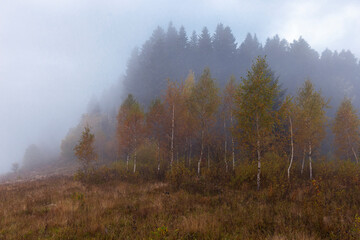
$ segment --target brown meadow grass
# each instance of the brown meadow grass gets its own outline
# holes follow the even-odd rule
[[[234,177],[230,184],[222,184],[209,177],[205,181],[194,176],[188,181],[183,175],[182,180],[187,185],[179,185],[177,177],[175,185],[169,176],[165,182],[156,180],[144,181],[139,178],[125,181],[121,178],[112,178],[95,184],[84,184],[71,177],[51,177],[40,180],[0,185],[0,239],[277,239],[360,239],[360,219],[359,215],[360,191],[358,172],[352,175],[341,174],[336,179],[329,169],[316,165],[318,179],[313,181],[301,180],[296,174],[293,181],[284,183],[275,179],[264,181],[264,186],[260,191],[256,191],[256,187],[242,176],[240,180]],[[247,171],[244,165],[242,171]]]

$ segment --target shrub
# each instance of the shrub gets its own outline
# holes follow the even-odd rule
[[[169,183],[176,189],[184,188],[185,187],[193,182],[194,182],[195,176],[196,176],[194,171],[190,171],[183,163],[174,163],[171,170],[169,170],[166,174],[166,178]]]

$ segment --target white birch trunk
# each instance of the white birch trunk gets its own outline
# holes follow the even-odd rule
[[[136,147],[135,146],[134,157],[134,166],[133,171],[135,174],[136,170],[136,167],[137,153]]]
[[[291,152],[290,163],[288,169],[288,179],[290,179],[290,172],[293,161],[294,151],[293,139],[293,135],[292,120],[290,115],[289,118],[290,127],[291,143]]]
[[[127,172],[129,169],[129,154],[127,154],[126,160]]]
[[[157,168],[158,174],[160,171],[160,145],[158,142],[157,146],[157,150],[158,160],[158,164]]]
[[[174,159],[174,123],[175,111],[175,107],[173,103],[172,108],[172,119],[171,136],[171,154],[170,167],[172,170],[172,166]]]
[[[303,155],[302,163],[301,172],[301,176],[303,174],[305,162],[306,149],[304,146]]]
[[[224,134],[225,138],[224,145],[224,158],[226,170],[226,174],[228,172],[228,168],[227,155],[227,143],[226,128],[226,122],[224,117]]]
[[[200,157],[198,161],[198,175],[200,175],[201,159],[202,161],[203,153],[203,147],[205,146],[203,146],[204,130],[202,130],[201,135],[201,148]]]
[[[313,176],[312,175],[312,156],[311,158],[312,150],[312,146],[310,141],[309,144],[309,165],[310,175],[310,179],[311,181]]]
[[[261,176],[261,162],[260,145],[260,138],[259,131],[258,114],[256,117],[256,126],[257,142],[257,149],[258,165],[257,182],[257,188],[258,192],[260,190]]]
[[[357,164],[358,162],[358,158],[356,153],[351,142],[350,137],[348,132],[348,128],[346,131],[348,140],[348,143],[351,148],[351,150],[355,158],[356,162]]]
[[[191,162],[192,148],[192,143],[190,138],[190,142],[189,145],[190,143],[189,150],[189,161],[188,159],[189,163],[187,164],[189,164],[189,168],[191,168]]]
[[[356,153],[353,147],[351,147],[353,153],[356,160],[357,165],[358,163],[358,158]]]
[[[210,169],[210,156],[209,145],[207,148],[208,157],[207,155],[208,163],[208,169]]]
[[[233,171],[235,171],[235,147],[233,135],[231,133],[232,138],[231,136],[232,146],[232,163]],[[232,111],[230,111],[230,117],[231,129],[233,126],[233,120]]]

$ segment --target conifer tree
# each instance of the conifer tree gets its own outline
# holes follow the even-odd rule
[[[85,174],[87,174],[91,168],[92,163],[97,160],[97,154],[94,149],[95,136],[90,131],[90,126],[85,126],[80,139],[78,143],[74,148],[75,154],[82,166],[82,168]]]

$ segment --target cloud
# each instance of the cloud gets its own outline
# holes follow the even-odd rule
[[[319,1],[311,1],[291,2],[286,6],[287,12],[285,16],[277,23],[275,31],[276,31],[282,36],[291,41],[298,38],[299,36],[303,36],[311,45],[319,51],[323,50],[327,47],[340,50],[344,48],[349,48],[356,53],[357,56],[360,56],[360,49],[356,43],[360,41],[360,33],[354,29],[360,29],[360,2],[348,1],[327,1],[321,0]]]

